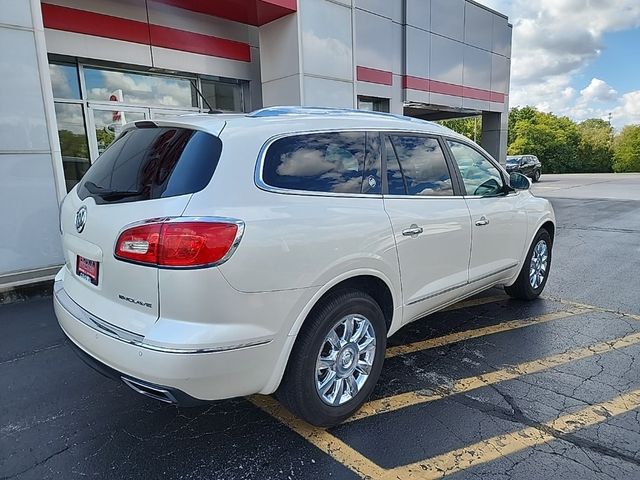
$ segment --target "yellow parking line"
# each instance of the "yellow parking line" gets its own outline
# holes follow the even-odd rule
[[[589,311],[586,307],[578,307],[567,311],[555,312],[529,318],[509,321],[495,325],[455,333],[435,338],[403,345],[391,347],[387,349],[386,356],[388,358],[427,349],[434,348],[461,341],[501,332],[507,331],[547,322],[585,313]]]
[[[270,397],[257,395],[248,398],[253,404],[277,419],[306,440],[363,478],[377,479],[382,477],[386,471],[370,460],[325,430],[320,428],[314,427],[293,415],[274,399]]]
[[[631,346],[640,343],[640,332],[616,339],[599,343],[567,352],[523,363],[477,376],[469,377],[459,380],[452,386],[439,392],[422,393],[418,391],[409,392],[367,402],[362,408],[345,422],[350,422],[371,416],[394,411],[411,406],[442,399],[451,395],[468,392],[475,389],[505,381],[515,379],[524,375],[536,373],[586,358]]]
[[[473,298],[456,303],[452,305],[441,310],[442,311],[448,311],[461,309],[476,306],[487,304],[509,299],[510,297],[503,295],[497,295],[495,296],[489,296],[485,297]]]
[[[597,306],[586,304],[564,299],[549,297],[548,300],[555,302],[560,303],[571,306],[581,308],[586,308],[593,311],[601,312],[605,313],[609,313],[623,317],[627,317],[636,320],[640,321],[640,315],[633,314]]]
[[[322,451],[363,478],[377,479],[382,478],[436,478],[463,468],[493,460],[528,447],[553,440],[553,436],[534,428],[526,428],[518,432],[492,438],[471,446],[424,461],[390,470],[384,469],[324,429],[311,426],[288,411],[272,397],[257,395],[249,398],[252,403],[280,421]],[[446,391],[428,394],[411,392],[367,403],[350,421],[444,398],[451,395],[467,392],[485,386],[539,372],[583,359],[635,345],[640,343],[640,332],[616,339],[599,343],[564,353],[520,364],[484,374],[459,380],[455,385]],[[640,400],[640,390],[608,402],[588,408],[548,423],[550,427],[562,432],[602,421],[607,415],[616,415],[637,407]]]
[[[550,441],[556,438],[539,429],[527,428],[515,433],[492,438],[474,445],[421,462],[390,470],[384,469],[324,429],[311,426],[292,414],[271,397],[257,395],[249,398],[252,403],[280,421],[313,445],[361,477],[370,479],[437,478],[454,471],[476,464],[484,463],[534,445]],[[348,422],[440,399],[504,381],[509,380],[640,343],[640,332],[627,336],[537,360],[527,362],[484,374],[459,380],[451,387],[435,392],[410,392],[366,403]],[[602,308],[566,301],[559,302],[574,307],[569,310],[508,322],[498,325],[453,334],[408,345],[390,348],[387,355],[391,357],[482,336],[560,319],[592,311],[608,311]],[[640,398],[640,390],[613,400],[555,420],[550,427],[558,430],[576,428],[576,422],[584,421],[584,426],[603,421],[606,416],[619,414],[637,408]],[[469,300],[452,306],[450,310],[500,301],[508,297],[495,296]],[[640,320],[640,316],[609,312],[632,317]],[[629,402],[635,402],[632,407],[622,410]],[[603,413],[602,407],[608,409],[608,413]]]
[[[459,472],[468,468],[493,461],[505,456],[516,453],[528,448],[550,442],[558,438],[542,428],[528,427],[516,432],[496,436],[459,449],[436,456],[410,465],[398,467],[387,471],[386,475],[380,478],[397,480],[414,479],[435,479]],[[610,417],[620,415],[640,407],[640,388],[605,402],[589,406],[572,414],[565,415],[543,424],[546,429],[551,429],[564,434],[569,434],[579,429],[606,421]]]

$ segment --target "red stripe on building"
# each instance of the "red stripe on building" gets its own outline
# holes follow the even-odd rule
[[[152,45],[171,49],[200,54],[250,62],[251,56],[249,45],[239,42],[162,26],[150,24],[149,26]]]
[[[393,80],[392,72],[382,70],[359,66],[357,66],[356,71],[357,76],[357,80],[366,82],[379,84],[392,86]]]
[[[463,87],[463,97],[468,98],[486,101],[491,101],[491,92],[486,90],[468,87]]]
[[[117,17],[49,4],[41,3],[44,27],[52,29],[84,34],[144,44],[150,44],[149,29],[147,23]]]
[[[440,94],[465,98],[501,103],[505,102],[506,95],[502,93],[481,89],[463,86],[414,76],[403,75],[403,88]]]
[[[491,102],[502,103],[504,103],[506,95],[501,93],[493,92],[491,92]]]
[[[430,92],[434,93],[455,96],[459,97],[463,97],[464,89],[461,85],[453,84],[432,80],[430,80]]]
[[[83,34],[178,50],[188,52],[248,62],[251,60],[250,46],[244,43],[212,36],[185,31],[112,16],[65,7],[43,3],[42,8],[44,27],[52,29]]]
[[[403,78],[403,89],[410,89],[428,92],[430,91],[430,80],[418,77],[411,76],[405,75]]]

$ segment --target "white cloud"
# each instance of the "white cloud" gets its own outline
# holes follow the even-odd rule
[[[615,125],[624,125],[634,123],[640,123],[640,90],[627,93],[623,95],[621,105],[617,106],[612,113]]]
[[[572,86],[578,73],[603,52],[602,38],[605,33],[640,27],[640,0],[480,0],[486,5],[508,15],[514,27],[513,36],[511,88],[510,106],[532,105],[547,111],[581,120],[590,115],[605,117],[612,111],[615,125],[620,127],[626,119],[637,118],[639,108],[636,92],[631,92],[621,96],[603,80],[596,78],[582,88],[578,94]]]
[[[606,102],[618,100],[618,92],[605,82],[597,78],[593,78],[590,84],[585,89],[581,90],[580,102],[588,103],[591,102]]]

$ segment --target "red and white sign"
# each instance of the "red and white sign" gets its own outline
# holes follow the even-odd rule
[[[125,124],[124,112],[118,111],[112,111],[112,121],[121,125]],[[121,89],[118,89],[110,94],[109,101],[114,102],[123,102],[123,93]]]

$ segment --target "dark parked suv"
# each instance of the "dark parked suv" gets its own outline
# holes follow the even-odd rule
[[[507,156],[506,169],[508,173],[517,172],[530,177],[535,182],[539,181],[541,174],[541,163],[536,156],[530,155],[521,155],[517,156]]]

